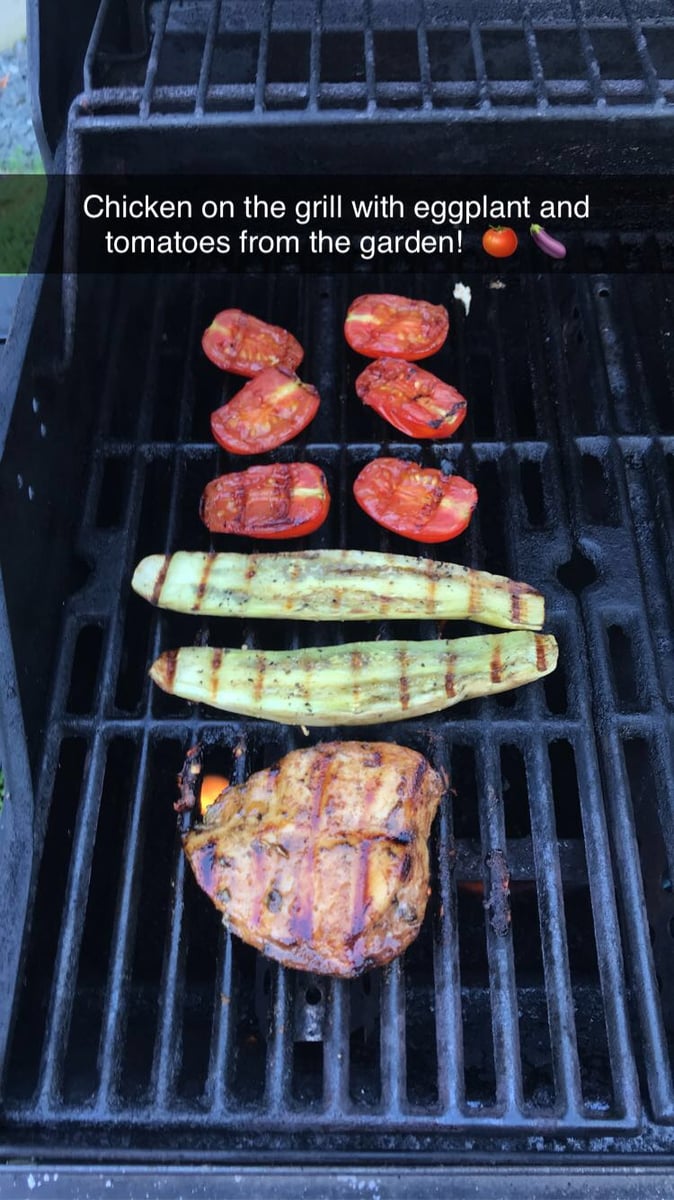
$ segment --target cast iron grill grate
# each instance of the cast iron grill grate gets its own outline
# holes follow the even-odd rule
[[[474,278],[470,320],[453,304],[451,334],[437,365],[471,400],[462,441],[435,448],[387,440],[391,432],[352,393],[358,362],[342,342],[341,323],[350,298],[360,290],[397,290],[451,304],[447,276],[330,278],[285,275],[221,281],[117,279],[104,361],[85,385],[101,398],[77,549],[93,570],[68,601],[36,798],[47,825],[3,1087],[5,1139],[15,1147],[48,1138],[49,1148],[134,1144],[149,1148],[170,1129],[170,1150],[265,1151],[322,1145],[335,1152],[411,1148],[516,1147],[563,1143],[578,1150],[637,1145],[647,1130],[651,1148],[671,1148],[672,1088],[672,798],[674,413],[664,400],[663,379],[671,379],[671,288],[666,278],[521,278],[495,289],[489,277]],[[308,349],[303,371],[324,397],[318,418],[299,440],[271,457],[305,457],[324,466],[334,496],[331,516],[307,544],[410,550],[366,521],[353,502],[350,485],[359,466],[384,450],[436,463],[443,459],[477,482],[482,499],[468,533],[446,556],[533,582],[547,594],[550,628],[560,640],[560,670],[543,683],[430,718],[357,732],[411,745],[451,772],[453,786],[433,831],[433,895],[421,937],[402,961],[348,985],[282,971],[222,932],[217,914],[186,872],[170,808],[183,751],[197,737],[209,746],[208,768],[239,779],[306,741],[302,733],[258,720],[233,720],[168,698],[148,686],[147,667],[160,649],[197,639],[272,647],[359,636],[435,635],[434,623],[300,630],[280,622],[199,622],[150,609],[128,589],[133,565],[146,552],[211,544],[197,514],[204,482],[233,463],[210,441],[207,417],[237,381],[216,375],[199,351],[200,330],[226,301],[288,325]],[[511,933],[499,937],[483,904],[490,887],[489,854],[504,850],[511,874]],[[82,313],[99,284],[83,277]]]
[[[459,109],[463,117],[570,116],[606,116],[617,107],[633,116],[659,113],[674,99],[674,23],[649,3],[582,3],[565,0],[543,6],[521,0],[439,3],[435,0],[370,0],[361,6],[342,0],[267,0],[259,5],[242,5],[236,0],[203,0],[187,5],[178,0],[157,0],[148,7],[146,21],[130,6],[134,21],[119,0],[102,0],[85,63],[84,92],[76,105],[76,124],[92,128],[92,119],[159,125],[180,119],[201,121],[214,114],[249,114],[250,118],[287,113],[334,121],[339,111],[371,117],[393,110],[450,116]]]

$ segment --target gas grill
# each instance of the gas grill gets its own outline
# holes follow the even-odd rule
[[[15,1195],[40,1184],[60,1195],[148,1193],[326,1195],[377,1188],[380,1194],[543,1194],[670,1195],[674,1143],[674,403],[674,293],[670,275],[448,274],[440,269],[421,274],[256,272],[224,277],[82,275],[70,292],[52,275],[30,277],[5,356],[0,546],[1,752],[7,792],[0,822],[0,937],[1,1189]],[[422,551],[365,519],[351,493],[358,469],[382,452],[453,468],[476,483],[481,499],[466,536],[433,554],[531,583],[544,593],[561,664],[544,682],[421,719],[346,732],[417,748],[452,779],[432,834],[432,895],[421,935],[401,960],[349,983],[283,970],[228,934],[185,867],[171,808],[184,751],[197,740],[206,746],[207,768],[239,782],[293,748],[344,734],[344,729],[304,732],[254,718],[236,719],[162,695],[146,677],[160,650],[197,641],[275,649],[370,637],[437,637],[434,621],[314,628],[281,621],[212,621],[156,611],[130,592],[131,571],[145,553],[248,546],[208,537],[197,508],[204,483],[235,464],[209,437],[209,413],[240,385],[215,371],[200,351],[200,334],[219,308],[238,307],[292,330],[307,350],[302,372],[324,399],[313,425],[265,460],[308,459],[324,469],[334,501],[326,524],[299,546]],[[33,51],[40,54],[43,134],[58,163],[85,170],[192,168],[260,171],[384,169],[395,146],[412,170],[455,170],[464,153],[473,169],[549,167],[564,145],[567,170],[601,164],[672,170],[674,15],[662,4],[514,4],[219,2],[82,5],[57,72],[55,49],[66,34],[52,5],[33,8]],[[449,306],[451,331],[436,368],[470,400],[459,436],[442,446],[404,440],[354,398],[354,379],[362,365],[340,332],[349,301],[365,291],[399,292]],[[46,256],[62,216],[56,188],[37,250]],[[457,277],[472,287],[470,315],[450,296]],[[76,62],[85,63],[63,137],[56,134],[77,82]],[[507,891],[509,921],[499,919],[497,896]]]

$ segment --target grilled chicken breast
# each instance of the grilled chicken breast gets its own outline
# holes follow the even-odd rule
[[[443,791],[443,781],[420,753],[391,743],[333,742],[291,752],[274,766],[253,774],[245,784],[227,788],[208,809],[201,823],[183,836],[184,850],[200,886],[222,912],[225,924],[240,938],[286,966],[346,978],[399,956],[417,936],[424,916],[429,888],[428,834]]]

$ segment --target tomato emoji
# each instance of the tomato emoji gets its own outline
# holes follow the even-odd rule
[[[488,229],[482,237],[482,246],[486,253],[495,258],[507,258],[514,254],[518,245],[518,239],[514,229],[507,227],[495,226]]]

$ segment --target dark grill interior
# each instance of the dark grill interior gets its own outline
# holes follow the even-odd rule
[[[35,752],[38,874],[3,1088],[5,1142],[13,1147],[43,1143],[76,1157],[101,1144],[211,1155],[318,1148],[362,1154],[395,1150],[604,1150],[672,1150],[674,827],[672,798],[674,411],[672,407],[672,288],[667,277],[565,277],[473,278],[470,319],[451,297],[453,281],[443,274],[374,278],[364,274],[349,279],[284,275],[230,280],[122,278],[113,283],[105,336],[91,348],[84,318],[76,333],[77,374],[25,392],[44,412],[56,397],[67,413],[82,395],[96,396],[95,425],[75,551],[88,568],[66,602],[43,751]],[[308,350],[302,373],[323,395],[319,417],[298,440],[270,458],[306,457],[326,470],[333,497],[331,516],[304,545],[415,550],[365,519],[352,499],[356,469],[383,450],[435,464],[445,459],[477,484],[481,502],[467,534],[438,555],[526,580],[543,589],[560,650],[560,669],[541,684],[420,720],[347,733],[400,740],[451,772],[452,788],[433,831],[433,893],[421,937],[401,961],[349,984],[282,971],[223,933],[218,917],[185,868],[170,808],[184,751],[198,737],[209,746],[207,768],[240,780],[308,739],[299,731],[253,719],[236,720],[168,698],[147,683],[147,666],[160,649],[194,640],[276,647],[375,636],[436,636],[435,622],[317,628],[274,622],[203,621],[155,611],[129,591],[132,568],[143,553],[211,545],[198,516],[198,497],[208,478],[237,464],[211,443],[208,414],[240,384],[215,372],[199,350],[200,331],[223,305],[236,305],[291,328]],[[434,365],[470,399],[460,439],[440,446],[388,440],[391,430],[356,399],[352,384],[362,362],[347,349],[340,328],[350,298],[365,290],[396,290],[449,305],[453,327]],[[488,907],[495,851],[504,851],[511,876],[511,930],[499,937]],[[108,295],[100,280],[81,279],[80,314]],[[10,443],[2,472],[19,508],[30,500],[17,486]],[[247,544],[219,537],[217,548],[243,549]],[[37,474],[48,440],[34,450]]]

